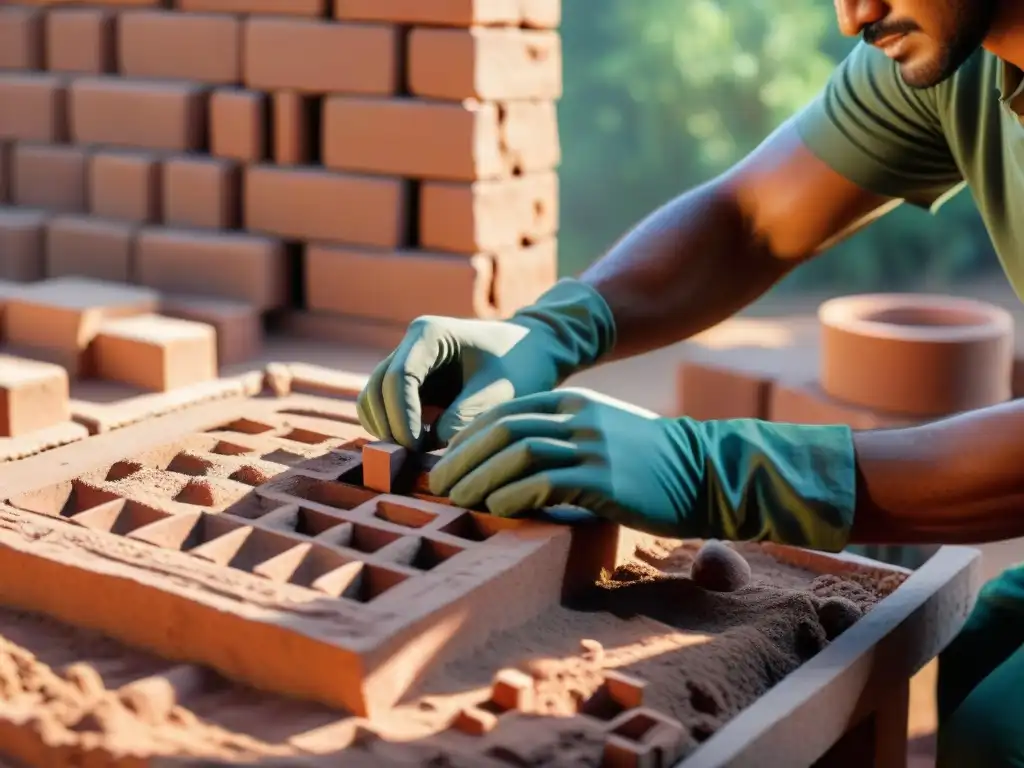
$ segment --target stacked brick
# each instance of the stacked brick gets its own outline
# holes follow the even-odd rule
[[[85,5],[57,0],[27,0],[0,7],[0,206],[0,278],[19,283],[69,275],[139,285],[161,293],[162,313],[214,325],[223,336],[251,346],[261,316],[274,312],[316,320],[357,342],[382,328],[397,334],[414,316],[431,313],[473,317],[499,317],[530,301],[555,280],[559,146],[555,104],[561,93],[560,0],[463,0],[441,3],[393,0],[113,0]],[[222,362],[251,356],[253,349],[233,349],[218,339]]]
[[[894,294],[847,297],[824,303],[819,312],[821,330],[820,373],[817,381],[790,381],[787,376],[739,370],[707,364],[685,363],[679,369],[677,383],[677,411],[697,419],[757,418],[786,423],[845,424],[857,430],[907,426],[1006,401],[1014,394],[1013,317],[996,306],[970,300],[939,296]]]

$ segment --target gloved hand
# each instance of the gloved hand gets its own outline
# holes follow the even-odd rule
[[[485,506],[494,515],[509,516],[561,504],[577,506],[628,527],[666,537],[765,540],[835,552],[845,547],[853,518],[855,495],[854,449],[851,430],[844,426],[803,426],[746,419],[700,422],[689,418],[669,419],[586,390],[566,389],[519,398],[494,407],[457,435],[430,474],[430,490],[435,496],[448,494],[455,505],[470,508]]]
[[[614,345],[614,321],[609,306],[595,289],[579,281],[566,279],[553,286],[533,305],[517,312],[508,321],[489,321],[428,316],[414,320],[399,347],[374,370],[359,397],[357,407],[362,427],[381,440],[393,441],[411,450],[423,446],[423,405],[445,407],[435,426],[434,437],[443,445],[474,418],[500,402],[552,389],[573,373],[593,364]]]

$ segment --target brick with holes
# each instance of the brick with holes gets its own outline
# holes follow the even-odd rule
[[[66,76],[44,73],[0,72],[0,139],[11,139],[41,142],[61,142],[68,136],[67,81]]]
[[[553,170],[561,160],[554,102],[519,101],[503,103],[470,101],[454,103],[409,99],[372,99],[332,95],[324,101],[322,141],[323,164],[332,169],[403,176],[419,179],[465,181],[506,178],[522,174]]]
[[[286,89],[315,94],[344,93],[372,95],[389,95],[396,92],[399,79],[399,30],[391,25],[339,24],[322,21],[261,17],[249,17],[244,24],[244,84],[250,88],[267,91]]]
[[[119,15],[117,36],[121,74],[131,78],[148,79],[168,79],[215,84],[239,83],[241,76],[241,58],[242,20],[235,16],[226,14],[186,13],[169,11],[138,11]]]
[[[498,26],[557,29],[561,20],[561,0],[451,0],[441,3],[427,3],[420,0],[336,0],[334,8],[335,18],[348,21],[379,21],[409,25],[427,25],[449,27]]]
[[[416,28],[409,34],[408,77],[410,93],[420,97],[460,101],[466,99],[494,100],[513,99],[559,99],[562,94],[562,72],[561,39],[557,32],[503,28],[478,27],[467,29]]]
[[[520,246],[552,237],[558,230],[558,179],[556,173],[539,173],[512,179],[469,183],[425,182],[420,187],[420,208],[419,227],[420,243],[423,248],[463,253],[485,252]]]
[[[95,341],[96,374],[101,378],[132,385],[151,391],[168,391],[217,378],[216,334],[212,325],[153,314],[148,314],[108,321],[100,326]]]
[[[268,105],[266,95],[257,91],[237,89],[217,89],[211,94],[209,108],[210,153],[216,156],[246,162],[260,162],[268,157]]]
[[[89,216],[63,215],[53,217],[49,222],[47,229],[45,259],[46,277],[79,276],[114,282],[128,283],[132,275],[132,252],[136,227],[128,223],[104,220]]]
[[[115,13],[112,9],[92,8],[58,8],[49,9],[46,18],[45,45],[46,57],[46,67],[49,71],[84,74],[101,74],[114,72],[115,66]]]

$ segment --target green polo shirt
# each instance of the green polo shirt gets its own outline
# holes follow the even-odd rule
[[[981,49],[950,79],[931,89],[915,90],[904,85],[896,63],[872,46],[860,44],[840,65],[821,94],[795,118],[798,131],[809,149],[837,172],[863,188],[934,210],[966,184],[971,190],[1003,266],[1018,295],[1024,300],[1024,80],[1020,71]]]

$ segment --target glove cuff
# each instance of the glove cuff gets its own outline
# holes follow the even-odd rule
[[[853,434],[849,427],[785,424],[749,419],[691,422],[704,448],[704,490],[710,535],[727,540],[763,540],[831,552],[839,552],[847,546],[854,518],[856,499],[856,476]]]
[[[595,288],[577,279],[566,278],[559,281],[542,295],[535,303],[518,311],[510,318],[510,322],[532,327],[543,326],[553,335],[561,350],[556,361],[559,383],[574,373],[594,365],[614,348],[616,334],[613,314],[607,302]]]

